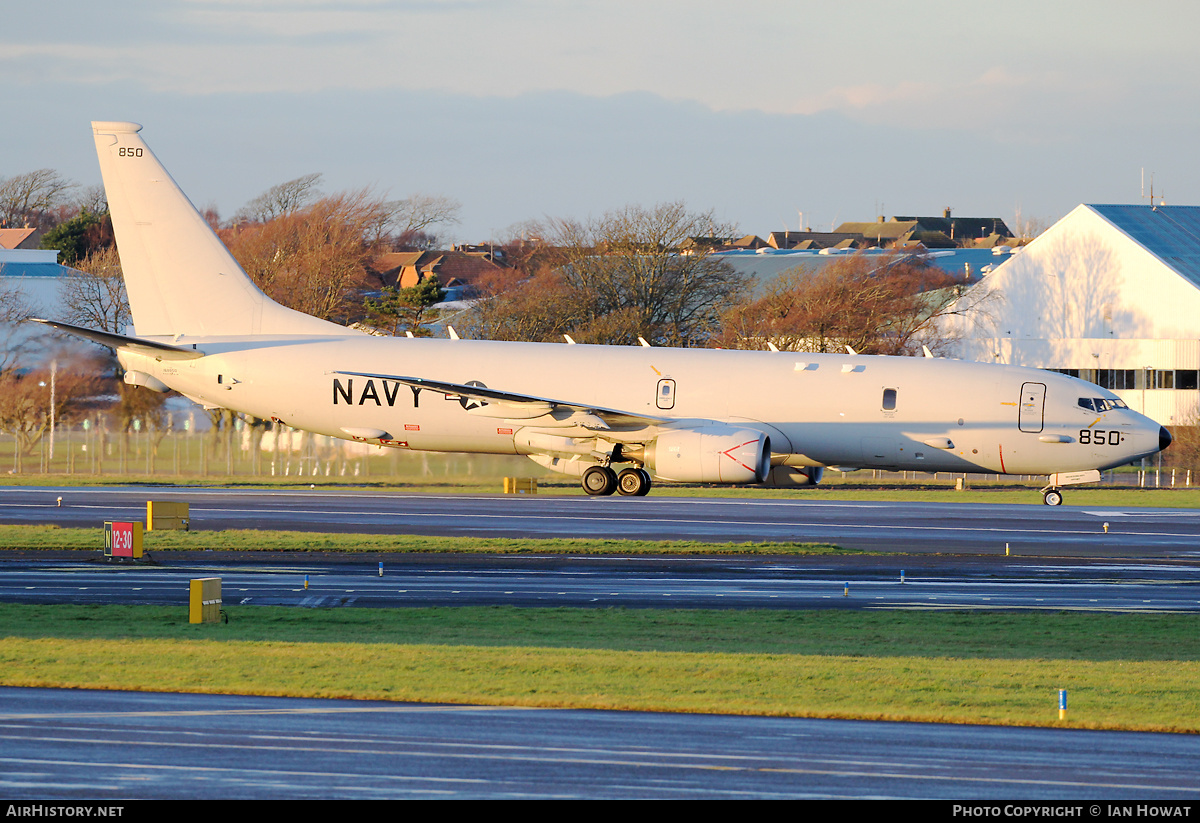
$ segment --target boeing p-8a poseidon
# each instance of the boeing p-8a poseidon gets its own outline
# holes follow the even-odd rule
[[[137,123],[94,122],[93,130],[134,321],[129,337],[48,321],[49,325],[113,347],[126,371],[126,382],[158,391],[174,390],[208,407],[219,407],[309,431],[398,449],[525,455],[548,469],[579,477],[588,494],[645,495],[656,479],[721,484],[803,485],[818,482],[826,465],[908,470],[1051,475],[1043,499],[1054,506],[1062,501],[1061,485],[1098,480],[1100,470],[1159,452],[1171,441],[1165,427],[1129,409],[1113,393],[1078,379],[1037,369],[926,358],[373,337],[290,309],[271,300],[252,283],[144,142]]]

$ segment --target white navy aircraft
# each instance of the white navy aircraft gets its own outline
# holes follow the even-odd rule
[[[123,336],[46,320],[41,322],[115,348],[128,383],[159,392],[173,389],[207,407],[219,407],[309,431],[397,449],[524,455],[550,470],[579,477],[588,494],[645,495],[654,479],[700,483],[806,485],[819,482],[824,467],[1049,475],[1043,501],[1058,506],[1064,485],[1099,481],[1099,471],[1154,454],[1172,441],[1165,427],[1130,409],[1111,392],[1079,379],[1038,369],[929,358],[375,337],[286,308],[257,289],[140,137],[141,125],[125,122],[94,122],[92,126],[133,317],[133,328]]]

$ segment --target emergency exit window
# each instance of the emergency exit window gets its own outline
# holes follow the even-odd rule
[[[672,409],[674,405],[675,391],[675,381],[672,379],[663,379],[658,381],[657,398],[657,407],[660,409]]]

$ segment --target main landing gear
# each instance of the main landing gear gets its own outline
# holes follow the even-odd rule
[[[651,478],[648,472],[641,468],[626,468],[618,474],[607,466],[596,465],[587,469],[582,476],[582,487],[587,494],[593,496],[610,495],[617,492],[625,496],[645,496],[651,489]]]
[[[1054,487],[1049,487],[1043,490],[1043,501],[1046,506],[1058,506],[1062,504],[1063,500],[1061,489]]]

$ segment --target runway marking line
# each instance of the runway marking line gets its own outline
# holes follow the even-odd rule
[[[839,777],[857,777],[942,782],[995,784],[1017,786],[1023,785],[1165,791],[1195,792],[1195,786],[1178,786],[1148,783],[1121,783],[1096,781],[923,774],[915,772],[879,772],[860,768],[849,769],[725,765],[708,763],[651,762],[625,759],[590,757],[549,757],[538,754],[502,753],[450,753],[439,751],[434,756],[445,758],[548,762],[642,768],[761,773],[766,774],[809,774]],[[89,767],[146,769],[216,773],[311,776],[348,776],[346,772],[320,772],[309,770],[255,769],[134,762],[110,762],[88,761]],[[430,753],[426,751],[300,747],[254,746],[224,742],[208,744],[123,741],[126,745],[161,746],[180,748],[264,749],[274,751],[311,751],[340,754],[368,754],[401,757],[428,757]],[[414,780],[450,783],[489,783],[494,781],[477,778],[455,778],[399,775],[386,773],[359,773],[359,777],[370,777],[383,780],[407,781]],[[0,757],[0,762],[45,765],[78,766],[78,761],[43,758],[18,758]],[[768,754],[745,758],[761,760],[776,757]],[[78,739],[67,738],[58,742],[79,743]],[[692,755],[661,754],[665,757],[696,756]],[[924,768],[926,764],[913,764],[913,769]],[[652,752],[639,752],[643,755],[656,755]]]
[[[608,524],[612,523],[714,525],[748,527],[882,530],[911,531],[965,532],[973,534],[982,532],[1016,535],[1031,535],[1096,536],[1092,529],[1032,529],[1019,527],[941,526],[926,524],[916,525],[801,522],[697,519],[685,518],[633,517],[615,518],[610,516],[522,514],[524,520],[545,521],[569,519],[574,522],[587,520]],[[366,517],[428,519],[479,519],[490,520],[512,518],[511,514],[431,512],[396,512],[346,511],[338,513],[345,517],[362,516]],[[215,513],[253,516],[280,514],[276,509],[244,509],[214,508],[206,510]],[[1136,532],[1137,537],[1169,537],[1194,540],[1195,535],[1167,532]],[[292,510],[287,514],[328,515],[326,510]],[[84,505],[72,508],[103,509],[108,507]]]
[[[37,719],[82,718],[89,719],[114,717],[168,717],[246,715],[335,714],[356,713],[418,713],[473,712],[552,711],[548,708],[527,706],[483,706],[455,705],[451,706],[373,706],[351,707],[309,707],[237,709],[186,710],[136,711],[23,713],[19,714],[0,713],[0,721]]]

